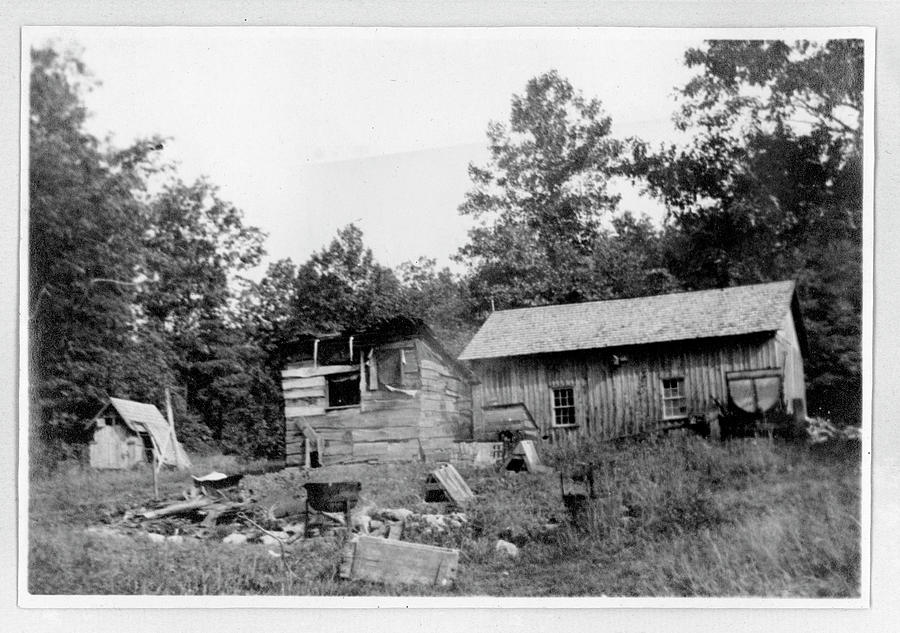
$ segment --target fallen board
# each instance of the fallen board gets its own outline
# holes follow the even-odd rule
[[[444,464],[433,470],[426,480],[426,501],[430,501],[428,493],[441,492],[451,501],[458,505],[461,505],[475,498],[474,494],[456,469],[451,464]]]
[[[340,573],[341,578],[352,580],[362,580],[386,584],[415,584],[431,586],[447,586],[454,581],[458,566],[459,550],[361,535],[348,542],[344,550]]]
[[[521,440],[513,451],[505,467],[508,470],[520,470],[519,466],[523,465],[528,472],[538,473],[549,472],[553,471],[548,467],[542,465],[533,441],[531,440]]]

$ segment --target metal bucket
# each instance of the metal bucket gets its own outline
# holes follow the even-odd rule
[[[334,482],[332,483],[309,483],[303,484],[307,494],[307,503],[309,507],[318,512],[342,512],[356,506],[361,488],[361,482]]]

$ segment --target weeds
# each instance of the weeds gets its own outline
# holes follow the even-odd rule
[[[710,443],[688,434],[615,445],[597,443],[576,449],[545,448],[544,460],[565,473],[571,464],[593,462],[597,466],[596,495],[575,524],[570,523],[560,495],[560,476],[459,469],[479,499],[464,510],[469,520],[442,532],[415,528],[403,538],[460,549],[460,573],[451,589],[392,587],[336,580],[341,542],[324,539],[300,540],[273,557],[265,546],[189,540],[182,544],[158,544],[126,537],[103,537],[83,531],[90,525],[115,521],[123,510],[152,497],[150,471],[97,472],[64,464],[49,475],[34,478],[31,487],[29,587],[33,593],[155,594],[438,595],[597,596],[856,596],[860,588],[859,452],[759,440]],[[422,486],[429,464],[331,466],[307,474],[275,473],[244,478],[262,499],[300,498],[304,481],[362,480],[363,502],[383,507],[406,507],[421,513],[445,513],[445,505],[424,503]],[[186,486],[186,475],[167,471],[161,478],[161,494],[174,497]],[[498,537],[518,544],[520,556],[512,560],[493,551]],[[224,458],[210,458],[194,471],[234,470],[238,465]]]

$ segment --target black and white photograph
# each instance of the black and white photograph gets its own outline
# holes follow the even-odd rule
[[[732,29],[34,26],[22,29],[23,143],[20,453],[20,603],[116,606],[115,598],[228,597],[243,605],[398,606],[448,599],[467,605],[614,605],[862,607],[869,589],[872,263],[873,28]]]

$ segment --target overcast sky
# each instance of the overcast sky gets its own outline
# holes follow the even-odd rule
[[[159,134],[173,139],[164,147],[165,158],[178,161],[180,176],[189,181],[204,173],[220,188],[222,196],[244,210],[247,221],[268,232],[269,261],[289,256],[298,263],[329,242],[340,227],[356,221],[379,261],[390,266],[425,255],[445,264],[465,239],[469,220],[456,213],[469,184],[466,169],[469,162],[483,163],[487,156],[485,131],[490,120],[507,121],[512,94],[521,92],[529,78],[554,68],[588,97],[598,97],[613,120],[614,136],[636,135],[655,142],[672,138],[673,91],[692,74],[682,65],[683,51],[701,41],[686,31],[586,29],[478,29],[128,28],[80,28],[26,29],[26,40],[40,46],[50,39],[76,50],[102,85],[89,94],[90,131],[123,147],[137,138]],[[623,185],[623,207],[661,218],[661,207]]]

